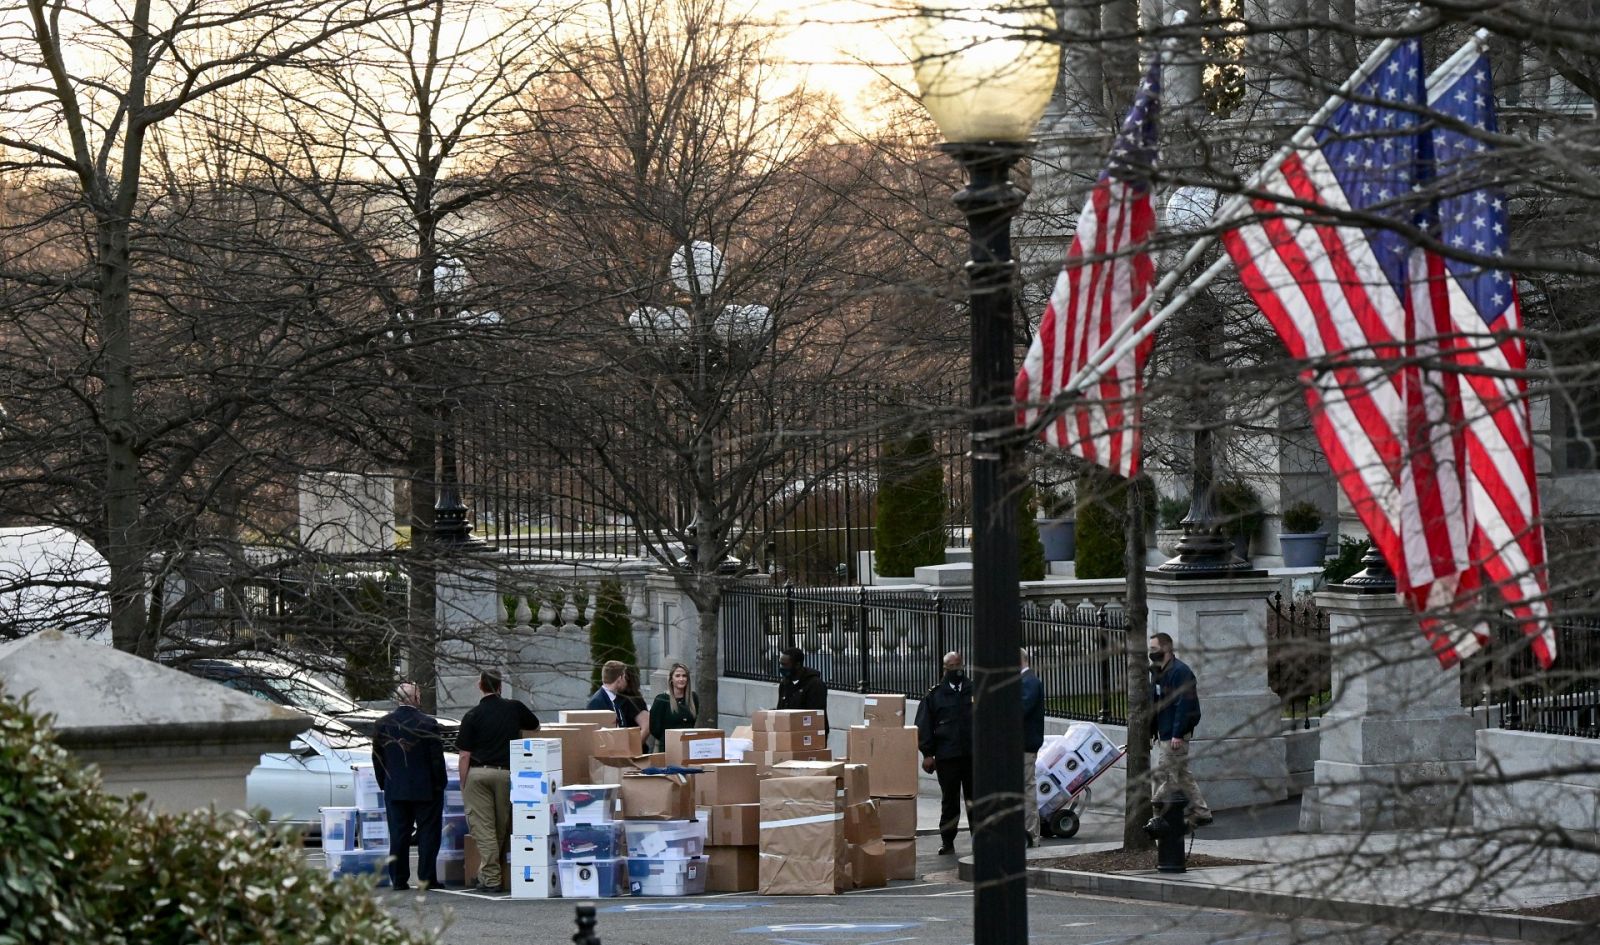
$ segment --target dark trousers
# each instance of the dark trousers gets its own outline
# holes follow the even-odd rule
[[[391,861],[388,867],[391,884],[397,887],[410,884],[410,856],[412,841],[415,834],[418,856],[418,881],[432,885],[436,883],[436,863],[441,841],[443,796],[439,795],[429,801],[410,801],[387,799],[387,819],[390,836],[390,851]]]
[[[973,801],[973,768],[971,756],[937,760],[935,769],[941,792],[941,811],[940,832],[945,846],[952,845],[958,832],[963,803],[969,810]]]

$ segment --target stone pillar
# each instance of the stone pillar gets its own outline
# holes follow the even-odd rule
[[[1320,756],[1315,765],[1314,784],[1302,802],[1301,829],[1310,832],[1349,832],[1443,826],[1470,822],[1470,796],[1466,793],[1475,762],[1475,723],[1460,704],[1459,669],[1442,669],[1418,629],[1416,618],[1390,595],[1327,591],[1317,594],[1318,607],[1330,615],[1333,701],[1320,724]]]
[[[1227,809],[1282,801],[1287,797],[1289,778],[1280,699],[1267,687],[1267,600],[1278,587],[1277,579],[1264,577],[1176,580],[1164,578],[1152,570],[1147,580],[1149,633],[1166,632],[1173,637],[1176,655],[1195,671],[1203,718],[1192,743],[1191,768],[1211,809]]]

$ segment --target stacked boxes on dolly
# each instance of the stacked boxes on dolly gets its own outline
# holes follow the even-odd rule
[[[387,818],[382,791],[378,787],[371,765],[354,765],[353,770],[357,802],[355,807],[322,807],[322,843],[327,871],[331,877],[377,874],[381,884],[387,882],[387,871],[383,869],[388,856],[389,840]]]
[[[1087,804],[1089,785],[1122,757],[1124,750],[1091,722],[1074,722],[1062,736],[1047,737],[1036,758],[1035,785],[1041,825],[1046,835],[1069,838],[1077,834],[1079,826],[1078,810]]]
[[[900,695],[866,695],[863,701],[864,724],[849,729],[847,756],[852,763],[865,765],[870,773],[870,792],[880,825],[885,852],[886,879],[915,879],[916,857],[917,796],[919,792],[920,772],[917,728],[906,725],[906,698]]]
[[[550,894],[576,898],[615,897],[629,894],[626,836],[623,824],[616,820],[616,807],[621,787],[614,785],[577,784],[563,786],[557,790],[558,842],[558,891]]]
[[[558,859],[559,827],[557,796],[563,777],[563,743],[561,739],[540,737],[515,740],[510,743],[510,795],[512,819],[509,858],[512,898],[554,898],[560,896]]]

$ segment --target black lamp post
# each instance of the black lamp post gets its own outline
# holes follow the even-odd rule
[[[1017,272],[1010,245],[1010,221],[1026,196],[1008,180],[1011,168],[1030,151],[1030,136],[1048,103],[1059,72],[1059,48],[1040,39],[1056,27],[1049,4],[981,3],[970,7],[923,7],[913,28],[914,66],[922,100],[948,142],[940,148],[964,168],[969,184],[954,197],[969,226],[971,257],[968,267],[971,313],[971,461],[973,492],[973,651],[967,655],[974,682],[974,804],[970,814],[974,856],[974,945],[1022,945],[1028,941],[1019,650],[1021,643],[1015,500],[1023,485],[1014,399],[1013,283]]]
[[[439,404],[438,435],[440,471],[438,477],[434,510],[433,537],[440,545],[462,547],[483,544],[483,539],[473,537],[469,511],[461,496],[454,421],[454,405],[448,397]],[[467,274],[464,265],[457,259],[443,255],[435,265],[433,282],[435,297],[441,306],[454,306],[459,304],[466,287]],[[452,308],[447,316],[453,321],[475,321]]]

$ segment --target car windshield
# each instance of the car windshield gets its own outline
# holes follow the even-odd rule
[[[250,667],[259,674],[263,683],[280,693],[288,704],[321,714],[334,716],[360,711],[362,707],[347,696],[311,677],[305,671],[284,665],[259,665]]]

